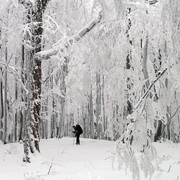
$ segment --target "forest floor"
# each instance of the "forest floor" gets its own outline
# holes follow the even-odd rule
[[[113,159],[115,152],[116,142],[114,142],[99,140],[85,139],[81,138],[81,145],[74,145],[74,138],[63,138],[61,139],[55,139],[41,140],[40,146],[41,148],[41,154],[36,154],[31,157],[31,163],[26,163],[22,162],[23,152],[23,144],[17,143],[8,144],[4,145],[0,142],[0,180],[121,180],[132,180],[131,172],[126,172],[126,174],[124,170],[118,170],[117,168],[113,169]],[[174,144],[170,142],[163,143],[154,143],[157,153],[155,171],[151,179],[154,180],[180,180],[180,144]],[[140,180],[144,180],[146,179],[143,175]]]

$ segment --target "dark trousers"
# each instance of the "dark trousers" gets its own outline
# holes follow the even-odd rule
[[[76,144],[80,144],[80,134],[76,134]]]

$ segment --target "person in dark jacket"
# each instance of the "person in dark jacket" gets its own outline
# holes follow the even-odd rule
[[[80,136],[83,132],[83,131],[80,125],[78,124],[75,126],[73,126],[73,133],[75,134],[76,140],[76,145],[80,145]]]

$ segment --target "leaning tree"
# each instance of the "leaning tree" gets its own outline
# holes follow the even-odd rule
[[[24,32],[23,44],[25,48],[26,60],[26,86],[27,90],[26,97],[26,121],[24,147],[24,151],[25,155],[24,160],[26,162],[30,162],[29,151],[34,154],[35,150],[40,151],[39,143],[40,135],[39,129],[40,121],[41,99],[41,65],[42,59],[49,59],[51,56],[56,55],[63,56],[65,60],[64,51],[77,42],[84,36],[89,32],[101,21],[102,17],[101,12],[90,22],[86,25],[77,33],[73,36],[69,37],[64,37],[58,41],[52,49],[41,51],[42,47],[43,23],[43,15],[50,0],[46,0],[42,1],[41,0],[37,0],[33,2],[29,1],[20,0],[19,2],[25,6],[26,12],[26,21],[25,25]],[[64,109],[64,105],[62,104],[62,105]]]

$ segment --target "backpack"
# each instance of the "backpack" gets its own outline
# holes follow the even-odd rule
[[[80,134],[84,133],[83,132],[83,130],[80,125]]]
[[[78,134],[82,134],[83,132],[83,131],[80,125],[77,125],[76,127],[78,132],[80,133]]]

